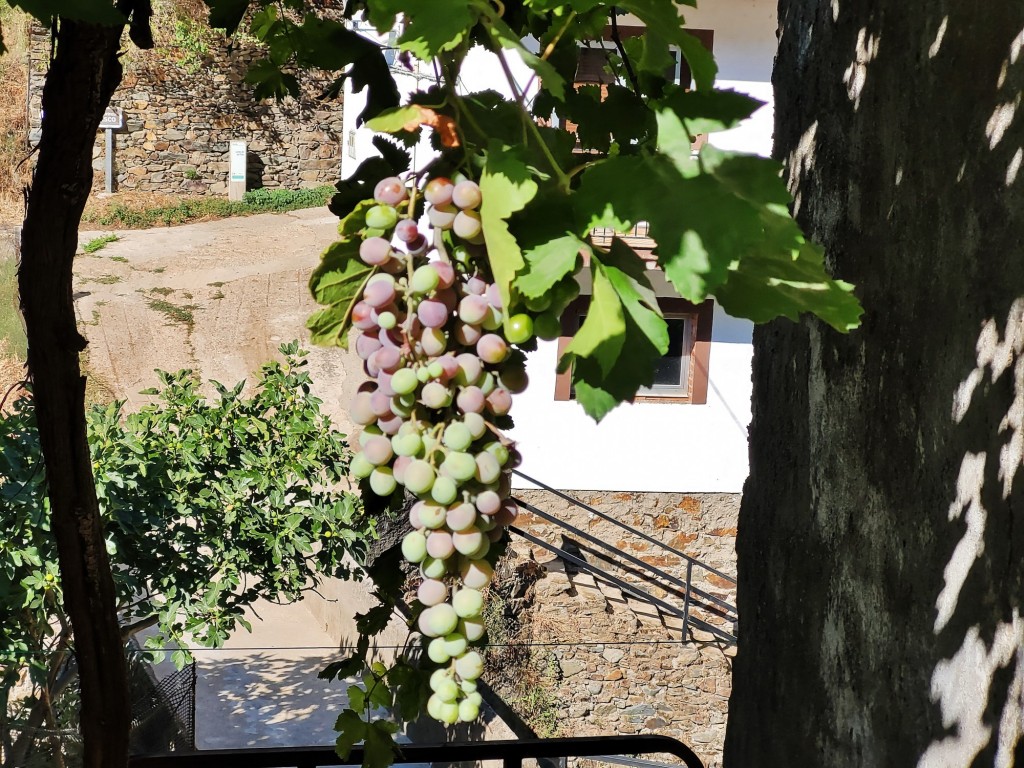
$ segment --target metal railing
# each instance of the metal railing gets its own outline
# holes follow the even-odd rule
[[[591,534],[517,497],[515,501],[519,506],[537,517],[554,525],[595,548],[588,551],[607,563],[622,561],[646,573],[645,580],[682,597],[683,603],[681,607],[655,596],[641,587],[611,574],[608,569],[544,540],[518,527],[510,526],[510,531],[594,576],[602,579],[638,600],[653,605],[666,614],[682,619],[682,639],[686,640],[689,626],[707,632],[730,644],[735,644],[737,639],[734,633],[692,615],[697,601],[701,601],[701,610],[735,625],[737,621],[736,607],[725,600],[693,584],[695,569],[713,575],[732,585],[736,584],[735,578],[575,498],[517,470],[512,470],[516,475],[537,487],[623,530],[628,536],[640,539],[668,554],[678,558],[685,564],[686,576],[682,579]]]
[[[589,758],[600,761],[615,755],[667,754],[678,758],[686,768],[704,768],[703,763],[689,747],[675,739],[656,735],[637,735],[489,741],[402,745],[394,764],[477,763],[484,761],[502,761],[504,768],[521,768],[525,759]],[[362,765],[364,755],[362,746],[355,746],[346,759],[340,758],[330,746],[210,750],[187,753],[172,753],[132,757],[129,761],[129,768],[319,768],[323,766]]]

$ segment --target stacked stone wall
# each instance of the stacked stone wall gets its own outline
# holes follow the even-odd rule
[[[182,56],[169,49],[132,53],[123,82],[110,103],[124,112],[124,127],[115,133],[114,169],[116,190],[226,195],[230,140],[247,141],[247,188],[295,188],[334,184],[340,177],[343,127],[341,100],[319,100],[319,96],[333,79],[328,73],[305,74],[299,99],[255,101],[252,87],[243,81],[251,61],[263,58],[263,52],[249,44],[229,46],[228,41],[207,32],[204,52]],[[41,96],[50,47],[50,34],[39,26],[33,30],[30,61],[30,138],[39,137]],[[98,132],[94,149],[94,187],[102,189],[104,182],[104,130]]]
[[[534,726],[557,722],[556,732],[567,736],[654,733],[672,736],[691,746],[709,767],[720,766],[735,647],[692,627],[683,640],[681,620],[619,590],[607,580],[567,565],[542,548],[515,537],[500,574],[506,582],[520,582],[519,587],[503,591],[507,615],[515,617],[512,644],[529,644],[530,654],[509,651],[494,658],[499,693]],[[574,497],[727,574],[735,574],[735,540],[739,495],[729,494],[570,493]],[[545,492],[519,492],[516,496],[606,542],[684,580],[685,561]],[[589,562],[605,566],[613,574],[674,605],[683,606],[682,591],[641,575],[636,568],[617,569],[597,557],[593,546],[530,513],[521,514],[517,526],[566,550],[575,550]],[[729,603],[736,604],[733,583],[696,568],[693,582]],[[697,601],[692,614],[732,634],[733,623]],[[539,698],[552,712],[536,711]],[[516,679],[529,681],[524,688]]]

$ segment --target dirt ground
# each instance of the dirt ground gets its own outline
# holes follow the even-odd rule
[[[229,385],[251,376],[262,364],[277,355],[279,344],[298,338],[310,352],[310,370],[326,411],[346,430],[345,407],[350,397],[346,386],[345,361],[353,361],[343,350],[311,348],[304,322],[316,308],[306,284],[323,248],[336,238],[337,218],[322,209],[311,209],[282,214],[268,214],[150,230],[119,232],[119,238],[92,254],[80,253],[76,258],[75,301],[82,328],[89,342],[88,369],[112,395],[136,407],[149,399],[138,392],[157,383],[153,369],[175,370],[191,367],[205,380],[215,379]],[[106,232],[81,231],[78,241],[83,245]]]

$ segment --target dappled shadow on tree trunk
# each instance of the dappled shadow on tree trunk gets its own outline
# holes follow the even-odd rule
[[[780,9],[782,33],[775,75],[777,156],[787,161],[800,224],[825,246],[834,274],[855,284],[866,311],[863,328],[844,338],[814,322],[773,324],[756,330],[751,465],[738,534],[740,639],[726,748],[726,765],[933,766],[1010,765],[1020,754],[1024,680],[1024,529],[1014,517],[1024,505],[1021,454],[1024,265],[1019,257],[1024,221],[1024,179],[1018,179],[1024,144],[1024,120],[1012,118],[1024,87],[1024,7],[1011,3],[982,18],[959,4],[943,1],[921,5],[784,0]]]

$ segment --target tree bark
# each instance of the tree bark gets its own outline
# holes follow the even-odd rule
[[[825,247],[833,274],[855,283],[866,312],[862,328],[845,337],[814,321],[773,323],[754,332],[754,412],[750,436],[751,471],[741,508],[738,540],[740,637],[726,742],[725,766],[826,766],[830,768],[1007,766],[1024,757],[1021,735],[1024,706],[1024,519],[1024,472],[1020,469],[1024,440],[1024,116],[1024,3],[886,0],[780,0],[780,51],[775,65],[776,155],[787,164],[798,220]]]
[[[72,272],[79,222],[91,188],[93,143],[100,120],[123,74],[118,54],[122,29],[62,20],[55,34],[55,54],[44,87],[42,132],[23,230],[19,286],[28,339],[28,358],[51,504],[51,526],[57,542],[65,605],[72,624],[81,689],[81,722],[85,768],[120,768],[126,765],[130,711],[125,660],[116,609],[115,594],[96,496],[86,432],[84,405],[85,380],[79,369],[79,354],[86,342],[77,331],[72,292]]]

